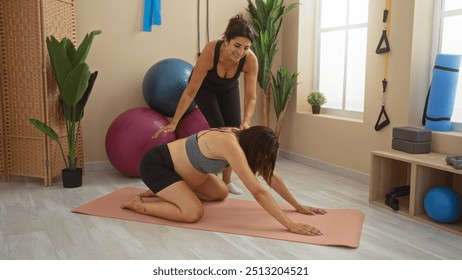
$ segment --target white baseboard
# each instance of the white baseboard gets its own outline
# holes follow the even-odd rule
[[[364,173],[359,172],[339,166],[333,164],[318,160],[310,158],[294,153],[285,150],[279,149],[279,156],[309,166],[323,170],[328,171],[341,176],[360,182],[365,184],[369,184],[369,175]]]
[[[115,169],[112,164],[108,161],[102,161],[100,162],[85,162],[84,166],[84,170],[87,171],[98,171],[111,170],[115,170]]]

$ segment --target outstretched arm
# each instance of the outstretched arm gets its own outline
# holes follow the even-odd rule
[[[317,228],[307,224],[300,223],[296,223],[289,218],[280,208],[272,196],[270,192],[263,187],[251,170],[247,162],[245,155],[236,139],[233,141],[222,141],[220,144],[227,147],[221,149],[223,157],[227,160],[237,175],[247,188],[256,200],[267,212],[284,226],[291,232],[301,234],[313,236],[322,235],[322,232]]]
[[[271,181],[270,187],[276,191],[282,198],[295,208],[296,211],[301,213],[311,215],[320,214],[324,214],[327,212],[324,209],[301,205],[291,193],[280,176],[275,172],[273,172],[273,175]]]
[[[270,193],[266,190],[260,185],[258,189],[253,189],[251,192],[254,197],[259,204],[272,216],[277,220],[291,232],[299,234],[314,236],[322,235],[322,231],[317,228],[307,224],[293,222],[280,208]],[[258,180],[254,179],[258,182]]]

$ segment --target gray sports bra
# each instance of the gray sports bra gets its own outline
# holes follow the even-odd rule
[[[222,171],[230,165],[227,161],[218,159],[212,159],[205,156],[200,150],[198,143],[198,137],[197,133],[192,135],[187,138],[185,146],[187,155],[189,160],[194,167],[199,171],[203,173],[217,173]],[[200,136],[208,133],[206,132]]]

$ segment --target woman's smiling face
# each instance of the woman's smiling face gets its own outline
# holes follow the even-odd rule
[[[227,51],[230,59],[235,61],[239,61],[242,57],[246,55],[246,54],[250,48],[251,44],[251,40],[249,38],[238,36],[228,41],[228,47]]]

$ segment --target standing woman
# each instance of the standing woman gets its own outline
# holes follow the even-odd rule
[[[140,165],[140,177],[150,190],[136,196],[122,205],[122,208],[133,210],[139,213],[178,222],[192,223],[200,220],[204,213],[204,208],[201,201],[217,201],[226,199],[228,195],[228,190],[224,182],[214,174],[229,166],[231,166],[245,186],[262,208],[290,232],[313,236],[323,235],[321,230],[308,224],[294,222],[280,208],[269,191],[264,188],[255,175],[260,175],[272,189],[291,205],[297,212],[309,215],[325,214],[326,210],[319,208],[301,205],[291,193],[281,178],[274,172],[279,146],[278,138],[271,129],[265,126],[253,126],[247,129],[226,128],[203,130],[186,138],[178,139],[169,143],[156,146],[150,150],[144,155]],[[154,201],[144,201],[143,197],[157,196],[160,200]]]
[[[173,132],[193,99],[208,122],[211,128],[228,127],[234,127],[242,129],[250,128],[250,122],[255,110],[258,67],[257,56],[249,49],[254,39],[254,34],[249,24],[240,14],[230,19],[222,40],[211,41],[205,46],[194,67],[189,83],[185,89],[177,106],[176,111],[170,123],[157,131],[156,136],[162,133]],[[223,180],[231,193],[241,194],[242,190],[231,182],[232,168],[223,170]],[[239,84],[238,79],[242,71],[244,75],[244,116],[241,122],[241,115]]]

